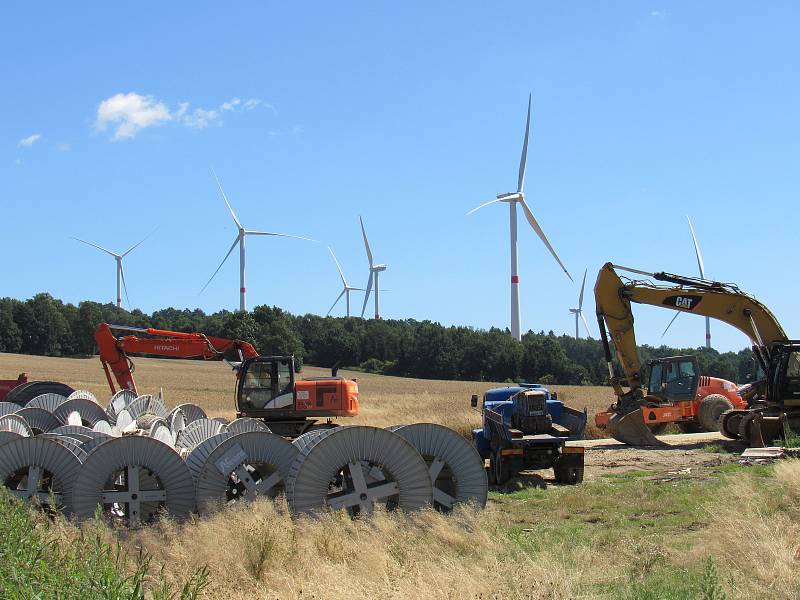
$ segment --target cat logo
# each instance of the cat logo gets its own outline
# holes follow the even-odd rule
[[[694,310],[702,299],[702,297],[694,295],[681,295],[677,296],[671,296],[664,299],[663,304],[669,306],[683,310],[687,310],[689,311]]]

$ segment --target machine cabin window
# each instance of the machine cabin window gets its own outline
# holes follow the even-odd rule
[[[796,350],[789,353],[786,360],[786,365],[784,382],[782,394],[784,397],[795,398],[800,395],[800,350]]]
[[[693,395],[696,385],[697,375],[693,361],[677,361],[666,364],[666,371],[664,379],[666,386],[665,390],[668,396],[678,396]]]
[[[290,361],[281,361],[277,366],[277,381],[278,395],[289,393],[292,391],[292,371]]]
[[[648,390],[650,394],[658,394],[662,392],[662,379],[663,363],[656,363],[651,366]]]
[[[254,362],[249,365],[245,374],[245,379],[242,392],[245,400],[254,408],[263,408],[276,394],[276,378],[274,372],[275,363],[267,362]]]

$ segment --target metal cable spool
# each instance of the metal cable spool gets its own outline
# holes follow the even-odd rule
[[[74,453],[54,440],[38,437],[15,439],[3,444],[0,454],[0,482],[16,496],[45,505],[50,505],[51,498],[55,498],[57,508],[64,508],[66,513],[72,513],[71,493],[82,464]]]
[[[18,434],[24,437],[29,437],[34,435],[32,428],[25,419],[17,414],[11,414],[0,417],[0,431],[10,431]]]
[[[92,452],[95,448],[109,440],[114,439],[112,435],[102,435],[102,436],[90,439],[85,441],[81,443],[81,448],[88,454]]]
[[[112,431],[112,426],[108,421],[104,420],[100,420],[94,425],[92,429],[97,432],[106,434],[110,436]]]
[[[213,504],[252,500],[256,497],[274,497],[285,490],[291,466],[298,455],[298,450],[286,439],[271,433],[261,432],[249,432],[235,435],[223,441],[208,455],[197,478],[196,489],[198,509],[202,512],[207,512]]]
[[[119,432],[125,431],[129,428],[135,423],[134,419],[131,415],[126,409],[122,409],[118,414],[115,426],[121,431]]]
[[[184,413],[185,421],[187,425],[194,421],[207,418],[207,415],[201,407],[191,403],[179,404],[175,409],[180,409]]]
[[[4,416],[8,414],[13,414],[17,412],[21,409],[21,406],[17,404],[9,402],[4,402],[0,402],[0,417]]]
[[[292,443],[301,450],[307,446],[310,442],[323,432],[329,430],[323,429],[312,429],[307,431],[294,439]]]
[[[173,442],[177,437],[178,433],[187,426],[186,417],[182,409],[176,406],[169,414],[166,419],[167,422],[173,434]]]
[[[234,433],[244,433],[248,432],[261,431],[270,433],[271,432],[267,425],[263,421],[256,419],[246,417],[242,417],[234,420],[227,425],[227,431]]]
[[[12,440],[17,439],[24,437],[19,434],[15,432],[9,431],[0,431],[0,446]]]
[[[117,415],[129,405],[132,401],[136,399],[136,394],[129,390],[120,390],[113,395],[106,410],[107,417],[106,418],[111,425],[116,425]]]
[[[163,418],[170,414],[168,410],[158,397],[154,397],[150,395],[144,395],[138,397],[125,408],[131,415],[135,419],[145,414],[153,414]]]
[[[174,449],[174,441],[172,432],[163,420],[162,418],[154,422],[148,431],[148,436],[158,440],[170,447]]]
[[[136,428],[143,430],[148,431],[152,428],[154,424],[161,422],[165,424],[164,418],[154,413],[148,412],[142,414],[135,418],[136,424]]]
[[[30,426],[35,435],[48,432],[62,425],[52,413],[42,408],[30,407],[26,407],[13,414],[24,418]]]
[[[228,428],[217,421],[209,419],[199,419],[190,423],[178,434],[175,444],[176,448],[183,448],[190,451],[206,439],[219,433],[225,432]]]
[[[96,397],[93,393],[87,390],[76,390],[67,396],[67,400],[71,400],[77,398],[89,400],[99,405],[98,399]]]
[[[90,428],[84,426],[70,425],[63,425],[48,432],[48,433],[54,435],[80,436],[88,439],[92,439],[105,435]]]
[[[96,447],[86,459],[76,478],[72,493],[74,511],[79,520],[91,519],[98,504],[107,518],[124,522],[132,526],[152,521],[162,509],[166,509],[174,518],[183,519],[190,515],[195,506],[193,480],[185,464],[174,450],[157,440],[142,436],[126,436],[107,441]]]
[[[46,393],[35,397],[26,404],[24,408],[41,408],[52,413],[58,406],[66,401],[66,397],[60,394],[54,393]]]
[[[229,431],[217,434],[208,438],[192,449],[185,460],[194,480],[196,481],[208,457],[217,446],[229,438],[233,437],[234,433]]]
[[[422,456],[428,466],[430,476],[433,486],[433,497],[435,509],[448,512],[457,504],[471,502],[482,508],[486,504],[488,492],[488,483],[484,461],[472,445],[455,431],[441,425],[428,423],[415,423],[417,424],[394,426],[386,428],[410,442]]]
[[[84,461],[88,454],[81,444],[92,439],[87,436],[83,436],[78,434],[72,435],[56,435],[48,433],[37,437],[45,439],[49,439],[65,447],[71,452],[82,462]]]
[[[56,393],[65,397],[74,391],[71,387],[59,382],[47,381],[35,381],[17,386],[6,394],[5,400],[25,407],[31,399],[47,393]]]
[[[63,402],[53,411],[53,415],[63,424],[71,424],[75,425],[79,424],[91,428],[96,423],[107,418],[106,412],[97,403],[85,398],[74,398],[74,399]],[[80,423],[74,422],[69,422],[76,412],[79,415]]]
[[[372,512],[376,503],[383,503],[389,508],[415,510],[430,506],[433,492],[427,465],[415,448],[403,438],[387,430],[363,426],[349,426],[325,430],[301,445],[298,457],[293,463],[287,484],[287,495],[290,506],[298,514],[326,508],[347,510],[350,515],[367,514]]]

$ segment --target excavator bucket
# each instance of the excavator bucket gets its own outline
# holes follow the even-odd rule
[[[650,429],[645,423],[642,409],[638,409],[625,414],[615,413],[609,420],[606,429],[611,437],[625,444],[635,446],[663,446],[665,443],[657,439]]]

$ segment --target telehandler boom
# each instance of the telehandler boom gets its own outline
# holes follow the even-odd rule
[[[783,435],[785,423],[800,431],[800,341],[789,341],[779,322],[766,306],[738,289],[735,285],[664,273],[651,273],[606,263],[600,270],[595,288],[596,311],[609,372],[609,379],[618,400],[610,409],[614,414],[608,421],[609,434],[620,442],[636,445],[656,445],[660,443],[646,425],[643,410],[651,401],[642,386],[641,366],[637,351],[631,303],[647,304],[715,318],[731,325],[749,337],[756,358],[764,372],[763,394],[749,398],[749,407],[729,409],[720,417],[720,432],[729,437],[743,439],[752,445],[763,445]],[[697,388],[696,369],[694,379],[689,374],[675,390],[679,393],[690,394]],[[615,269],[623,270],[674,285],[668,286],[656,285],[651,280],[621,279]],[[609,336],[623,371],[622,377],[615,373],[609,342]]]

